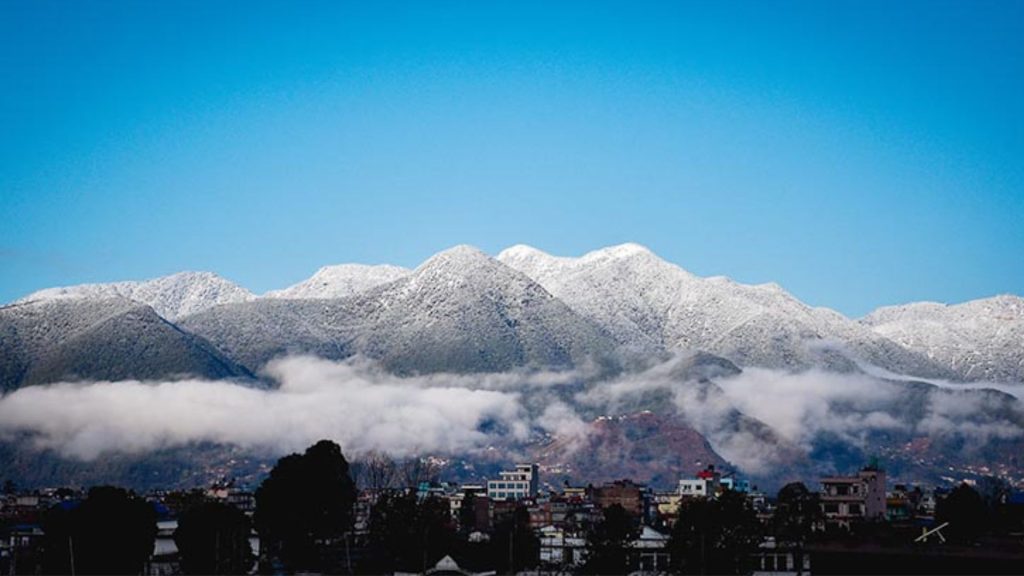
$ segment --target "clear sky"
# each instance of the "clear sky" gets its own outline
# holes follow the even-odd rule
[[[727,275],[744,282],[776,281],[806,302],[858,316],[877,306],[923,299],[955,302],[1007,292],[1024,295],[1024,2],[869,2],[412,2],[61,2],[0,0],[0,302],[53,285],[148,278],[183,270],[212,270],[258,293],[300,281],[324,264],[354,262],[414,265],[438,250],[465,242],[492,253],[519,242],[561,255],[575,255],[607,245],[634,240],[698,275]]]

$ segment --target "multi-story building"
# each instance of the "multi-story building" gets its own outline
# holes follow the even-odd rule
[[[514,471],[500,471],[498,480],[489,480],[487,484],[487,496],[493,500],[516,500],[531,497],[537,494],[539,487],[539,468],[537,464],[517,464]]]
[[[636,518],[641,520],[646,518],[649,491],[646,487],[636,484],[629,480],[622,480],[609,483],[594,489],[593,502],[602,510],[614,505],[619,505]]]
[[[717,496],[722,486],[722,481],[721,474],[715,470],[713,465],[697,473],[696,478],[687,478],[679,480],[678,489],[679,495],[683,497],[712,498]]]
[[[563,571],[580,566],[585,563],[587,552],[586,539],[582,533],[578,533],[554,526],[547,526],[537,531],[540,543],[539,556],[542,567],[548,569],[559,569]]]
[[[885,471],[869,465],[853,476],[839,476],[822,478],[821,506],[827,522],[849,527],[850,522],[855,520],[884,518],[886,511],[886,480]]]

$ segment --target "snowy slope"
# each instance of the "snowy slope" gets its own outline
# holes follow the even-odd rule
[[[167,378],[185,375],[219,378],[250,375],[246,370],[224,356],[205,340],[183,331],[160,316],[151,307],[123,298],[58,298],[0,307],[0,390],[11,390],[26,385],[72,379],[100,380]]]
[[[528,275],[576,311],[602,325],[625,346],[642,349],[653,345],[665,350],[703,350],[745,365],[795,369],[819,366],[841,370],[855,369],[851,357],[903,373],[936,377],[954,376],[917,353],[906,349],[831,310],[807,306],[775,284],[744,285],[723,277],[701,278],[663,260],[644,247],[634,244],[625,244],[591,252],[579,258],[555,257],[521,244],[501,252],[497,259]]]
[[[701,350],[727,358],[740,365],[793,369],[816,367],[849,372],[865,362],[901,374],[931,378],[1024,380],[1020,297],[1007,296],[950,307],[925,303],[880,310],[859,322],[833,311],[806,305],[775,284],[744,285],[723,277],[701,278],[663,260],[639,244],[626,244],[594,251],[578,258],[557,257],[520,244],[492,258],[465,245],[440,253],[413,271],[393,266],[340,265],[324,267],[308,280],[260,298],[211,273],[182,273],[149,281],[86,285],[42,290],[18,302],[126,299],[151,306],[158,314],[210,338],[231,358],[254,370],[273,356],[302,351],[340,359],[359,352],[385,360],[403,371],[503,369],[508,366],[577,365],[584,356],[615,357],[627,368],[682,350]]]
[[[881,308],[862,319],[862,323],[882,335],[923,354],[969,379],[1010,382],[1024,382],[1024,299],[1010,294],[953,305],[925,302]]]
[[[384,265],[341,264],[323,267],[307,280],[284,289],[272,291],[265,294],[267,298],[302,299],[331,299],[352,296],[403,277],[409,274],[410,270],[398,266]]]
[[[583,318],[524,275],[470,247],[462,245],[437,254],[405,277],[351,297],[331,300],[292,300],[270,299],[217,307],[181,320],[184,327],[211,340],[224,351],[254,369],[276,355],[292,352],[309,352],[336,359],[359,353],[376,359],[397,372],[490,372],[522,367],[566,368],[610,359],[614,344],[598,326]]]
[[[162,317],[173,320],[220,304],[252,300],[256,297],[245,289],[215,274],[207,272],[183,272],[146,281],[131,281],[101,284],[88,284],[40,290],[17,301],[21,303],[44,300],[125,298],[150,306]]]

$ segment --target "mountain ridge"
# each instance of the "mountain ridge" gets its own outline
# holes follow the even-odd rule
[[[740,283],[723,276],[701,277],[661,258],[641,244],[627,243],[590,251],[579,257],[555,256],[524,244],[512,245],[493,257],[465,244],[437,253],[414,270],[388,265],[341,264],[322,267],[305,281],[259,296],[210,272],[187,272],[149,280],[50,288],[37,291],[14,302],[65,300],[85,301],[113,297],[127,298],[151,306],[159,315],[179,325],[189,325],[189,318],[226,306],[221,312],[247,309],[247,303],[272,315],[294,316],[292,323],[320,343],[314,346],[281,344],[276,353],[305,349],[334,358],[346,355],[349,340],[374,347],[371,336],[358,337],[334,321],[359,314],[352,305],[371,311],[379,308],[363,297],[409,277],[429,263],[437,266],[441,260],[488,258],[520,272],[578,315],[601,328],[625,358],[664,354],[682,350],[704,350],[736,361],[740,365],[799,370],[822,366],[835,371],[856,371],[862,362],[915,377],[954,380],[997,380],[1024,381],[1024,353],[1013,343],[1024,330],[1022,298],[1006,294],[953,305],[925,302],[882,307],[860,319],[851,319],[830,308],[808,306],[774,282],[753,285]],[[984,312],[997,302],[1015,310],[1008,319]],[[455,291],[465,279],[456,276],[435,281]],[[300,301],[321,302],[333,320],[318,320],[317,304],[304,304]],[[269,357],[263,353],[250,355],[245,364]],[[994,341],[998,350],[982,351]],[[414,290],[415,283],[406,282],[404,290]]]

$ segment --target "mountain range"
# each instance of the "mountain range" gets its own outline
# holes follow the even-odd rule
[[[776,284],[744,285],[723,277],[700,278],[633,243],[593,251],[579,258],[556,257],[524,245],[508,248],[493,258],[471,247],[461,245],[437,254],[412,271],[394,266],[341,265],[324,267],[307,281],[259,296],[212,273],[181,273],[149,281],[86,285],[40,290],[0,309],[1,386],[8,391],[24,384],[72,378],[93,379],[109,378],[109,368],[93,368],[75,356],[95,354],[91,348],[124,337],[125,322],[109,320],[129,307],[152,309],[148,322],[161,318],[165,329],[133,336],[143,343],[168,329],[210,357],[175,353],[180,365],[159,354],[160,361],[121,368],[122,376],[144,378],[189,374],[222,377],[255,373],[271,358],[286,353],[310,353],[337,360],[358,354],[378,359],[397,372],[492,372],[514,368],[566,368],[592,362],[611,371],[684,350],[699,350],[726,358],[738,365],[801,370],[815,367],[850,373],[867,364],[900,375],[956,381],[1024,382],[1024,298],[1006,295],[955,305],[917,303],[880,309],[858,320],[828,309],[805,305]],[[49,319],[58,315],[66,325]]]
[[[1023,449],[1024,411],[1014,395],[979,389],[991,383],[1014,386],[1024,383],[1024,298],[1005,295],[954,305],[919,303],[882,308],[858,320],[803,303],[776,284],[745,285],[723,277],[699,277],[635,244],[622,244],[575,257],[556,257],[526,245],[513,246],[492,257],[471,246],[458,246],[436,254],[412,270],[391,265],[328,265],[303,282],[259,296],[214,274],[187,272],[153,280],[44,289],[0,308],[0,390],[7,392],[54,382],[201,379],[230,381],[264,390],[277,385],[265,366],[282,356],[309,355],[340,362],[365,357],[397,377],[549,372],[573,375],[562,389],[522,390],[524,409],[537,419],[552,402],[552,392],[582,420],[573,435],[552,429],[508,449],[508,458],[528,456],[570,480],[588,476],[640,475],[640,480],[669,483],[679,469],[709,463],[736,466],[755,476],[777,480],[810,470],[839,469],[880,453],[896,459],[896,468],[936,478],[955,465],[963,469],[1000,461],[1019,473],[1022,464],[1004,457]],[[744,375],[810,375],[812,382],[842,377],[883,390],[881,394],[851,397],[840,387],[829,413],[854,429],[827,425],[812,437],[800,436],[743,398]],[[0,461],[39,467],[39,454],[29,458],[7,440],[0,448]],[[975,410],[950,411],[943,407],[961,397]],[[160,467],[188,456],[161,451]],[[207,445],[201,451],[207,462],[221,452]],[[137,471],[121,457],[112,469]],[[94,478],[98,472],[52,466]],[[767,455],[777,470],[769,472],[761,464]]]

